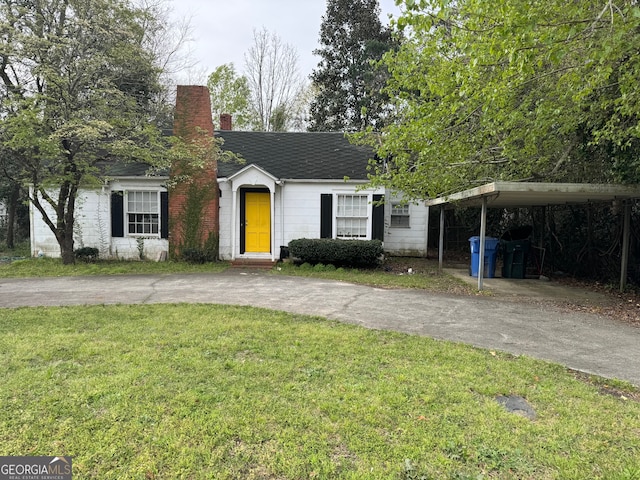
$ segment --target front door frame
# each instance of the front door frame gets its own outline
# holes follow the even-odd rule
[[[269,195],[270,209],[270,217],[273,213],[272,196],[270,190],[264,187],[255,187],[251,188],[240,188],[240,222],[239,226],[240,232],[240,254],[244,255],[246,251],[246,193],[263,193]],[[271,253],[273,234],[273,219],[270,219],[269,228],[270,232],[269,251],[264,253]]]

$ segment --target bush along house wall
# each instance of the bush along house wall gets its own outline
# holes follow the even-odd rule
[[[377,266],[384,252],[382,242],[378,240],[368,240],[312,239],[297,239],[291,241],[288,246],[290,255],[300,263],[319,264],[331,264],[337,267],[356,267],[371,268]]]

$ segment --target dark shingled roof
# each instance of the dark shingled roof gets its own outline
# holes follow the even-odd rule
[[[241,155],[245,164],[219,162],[218,167],[218,177],[228,177],[249,165],[256,165],[279,179],[341,180],[347,177],[354,180],[366,180],[368,160],[374,157],[374,153],[370,148],[351,144],[343,133],[333,132],[261,132],[217,131],[215,135],[224,139],[223,149]],[[115,177],[130,176],[149,176],[150,166],[145,164],[104,160],[97,164],[104,175]],[[153,172],[153,175],[168,176],[168,172]]]
[[[108,161],[103,161],[96,164],[103,175],[110,177],[146,177],[144,176],[154,177],[159,176],[164,177],[168,177],[169,173],[168,170],[158,171],[152,169],[150,165],[143,163],[128,162]]]
[[[327,132],[285,132],[281,133],[267,132],[217,131],[216,135],[224,140],[223,149],[242,156],[246,163],[242,165],[235,163],[218,163],[218,177],[228,177],[249,165],[256,165],[279,179],[342,179],[346,177],[358,180],[367,179],[367,161],[375,156],[370,148],[351,144],[343,133]]]

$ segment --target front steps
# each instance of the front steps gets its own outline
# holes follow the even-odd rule
[[[250,258],[237,258],[231,262],[231,268],[255,269],[269,270],[273,268],[277,262],[270,259]]]

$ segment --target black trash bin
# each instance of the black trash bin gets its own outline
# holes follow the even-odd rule
[[[503,262],[502,271],[502,278],[513,278],[524,279],[526,274],[526,270],[528,255],[530,247],[530,242],[527,238],[522,240],[513,240],[511,241],[501,240],[501,246]]]
[[[525,279],[527,263],[530,247],[530,237],[533,231],[533,227],[529,225],[522,225],[510,229],[504,232],[501,237],[501,244],[500,248],[503,260],[502,275],[503,278],[514,278]]]

